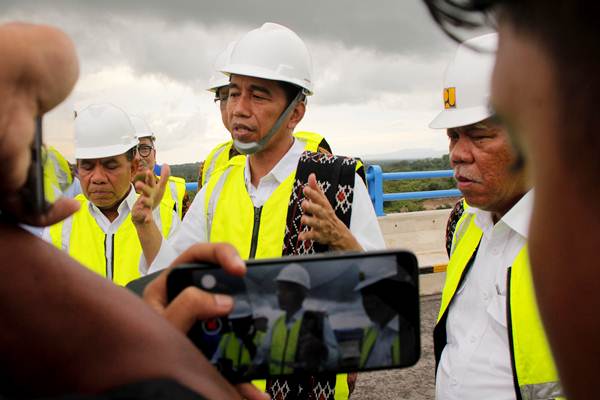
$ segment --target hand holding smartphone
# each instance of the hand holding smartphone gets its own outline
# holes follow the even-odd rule
[[[345,372],[407,367],[416,364],[420,354],[418,270],[416,259],[410,252],[387,251],[356,254],[311,256],[247,261],[248,273],[242,278],[227,275],[219,266],[206,264],[186,265],[174,268],[167,280],[167,293],[170,300],[187,287],[192,285],[210,292],[230,294],[236,302],[233,311],[228,317],[200,321],[189,331],[189,336],[211,362],[232,382],[237,382],[296,374],[311,374],[331,372]]]

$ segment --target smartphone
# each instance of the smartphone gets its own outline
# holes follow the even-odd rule
[[[238,382],[295,375],[311,375],[323,373],[337,373],[408,367],[414,365],[420,357],[420,335],[418,269],[416,257],[408,251],[381,251],[375,252],[320,255],[247,261],[247,274],[242,278],[229,275],[216,265],[205,264],[181,265],[172,270],[167,279],[167,294],[170,302],[186,287],[195,286],[206,291],[233,296],[235,304],[229,316],[196,322],[188,336],[221,373],[232,382]]]
[[[31,146],[31,162],[29,167],[27,180],[20,193],[23,202],[30,211],[36,215],[42,214],[47,210],[49,205],[46,200],[44,189],[43,153],[42,130],[42,116],[36,118],[34,140]]]

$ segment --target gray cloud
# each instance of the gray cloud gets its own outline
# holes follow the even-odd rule
[[[151,75],[167,82],[174,81],[198,93],[203,91],[212,72],[215,57],[232,40],[267,21],[278,22],[296,31],[306,42],[313,56],[315,75],[315,95],[309,103],[326,113],[317,126],[308,128],[320,130],[324,122],[341,117],[356,130],[365,123],[372,130],[375,125],[389,131],[391,109],[398,116],[393,119],[411,122],[428,109],[436,109],[444,66],[455,46],[434,24],[419,0],[379,0],[375,2],[360,0],[309,0],[294,3],[275,0],[224,0],[212,2],[173,0],[130,0],[126,1],[58,0],[48,1],[18,0],[2,0],[0,7],[0,22],[15,19],[46,23],[60,27],[72,37],[78,49],[82,70],[82,78],[87,84],[79,87],[70,104],[62,106],[65,121],[69,120],[73,104],[108,95],[118,103],[123,99],[135,113],[145,116],[163,135],[160,148],[174,159],[180,159],[177,146],[197,140],[192,146],[206,146],[206,151],[218,138],[209,135],[206,116],[195,112],[183,112],[175,105],[165,104],[161,85],[150,86],[155,93],[144,92],[142,96],[158,98],[150,107],[146,101],[135,103],[135,97],[142,94],[131,92],[132,85],[111,81],[113,68],[124,67],[133,71],[134,78]],[[197,96],[200,109],[213,106],[207,94]],[[339,115],[344,109],[352,109],[355,115]],[[99,75],[103,75],[102,82],[91,84]],[[385,121],[380,123],[382,110],[386,112]],[[64,132],[61,137],[66,140],[70,133]]]
[[[308,0],[296,2],[259,0],[255,1],[239,0],[204,1],[182,0],[131,0],[127,1],[113,0],[98,1],[56,0],[49,2],[18,0],[3,0],[3,14],[20,11],[32,15],[54,11],[78,14],[92,22],[116,16],[157,19],[164,21],[172,28],[178,28],[185,24],[203,25],[212,31],[218,32],[225,26],[232,26],[241,32],[267,21],[278,22],[288,26],[305,38],[316,40],[340,40],[348,47],[359,47],[374,48],[385,52],[401,54],[430,54],[445,49],[448,41],[434,25],[425,8],[420,0],[380,0],[373,2],[358,0]]]

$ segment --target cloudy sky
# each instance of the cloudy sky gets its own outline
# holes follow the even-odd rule
[[[275,0],[164,1],[160,0],[56,0],[50,1],[2,0],[0,7],[0,22],[15,20],[48,23],[62,28],[74,39],[80,59],[81,75],[74,91],[68,99],[44,119],[46,141],[61,150],[69,160],[73,159],[73,111],[92,103],[109,101],[146,119],[157,135],[158,158],[160,162],[178,163],[199,161],[217,144],[229,138],[211,95],[205,90],[216,56],[233,40],[268,21],[286,25],[301,36],[312,54],[314,67],[315,95],[310,98],[307,114],[298,129],[323,133],[337,154],[360,156],[380,155],[402,151],[417,155],[438,155],[447,152],[447,140],[444,133],[426,128],[441,106],[443,72],[455,46],[433,23],[420,0],[379,0],[375,2],[360,0],[307,0],[294,2]]]

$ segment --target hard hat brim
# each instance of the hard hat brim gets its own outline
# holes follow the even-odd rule
[[[433,129],[445,129],[461,127],[477,123],[486,119],[493,115],[493,113],[489,107],[485,106],[478,106],[462,109],[446,109],[442,111],[430,122],[429,127]]]
[[[117,156],[125,153],[129,150],[137,145],[137,139],[129,144],[122,144],[102,147],[84,148],[75,148],[75,159],[93,159]]]
[[[213,82],[209,82],[209,86],[206,90],[213,93],[216,93],[218,89],[229,85],[229,77],[224,77],[223,79]]]
[[[313,95],[312,82],[306,82],[296,79],[292,79],[287,76],[273,72],[272,70],[252,65],[238,64],[230,64],[220,71],[230,76],[231,75],[241,75],[270,80],[287,82],[303,88],[305,95]]]

